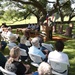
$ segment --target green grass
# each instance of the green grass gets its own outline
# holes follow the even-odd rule
[[[31,16],[29,20],[27,17],[27,19],[20,21],[14,22],[14,23],[11,21],[6,21],[0,20],[0,25],[5,22],[7,25],[13,25],[24,24],[33,23],[37,23],[37,20],[35,16]]]

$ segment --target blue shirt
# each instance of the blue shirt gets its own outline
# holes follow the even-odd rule
[[[36,46],[31,46],[29,49],[29,54],[34,54],[38,55],[42,57],[42,59],[45,59],[46,57],[41,50],[35,47]]]
[[[39,75],[38,72],[35,72],[31,75]]]

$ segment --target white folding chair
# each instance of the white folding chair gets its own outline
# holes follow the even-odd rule
[[[42,43],[42,47],[43,46],[49,50],[50,51],[54,50],[53,49],[53,45],[51,44]]]
[[[33,54],[29,54],[30,59],[34,62],[31,62],[32,65],[36,67],[38,67],[41,62],[43,61],[41,57],[37,55]]]
[[[52,61],[50,59],[49,64],[51,65],[52,69],[52,74],[57,75],[68,75],[68,65],[67,64],[62,62]]]
[[[20,55],[23,56],[27,56],[26,50],[21,48],[20,49]]]
[[[0,66],[0,70],[3,74],[4,75],[17,75],[14,73],[6,70]]]

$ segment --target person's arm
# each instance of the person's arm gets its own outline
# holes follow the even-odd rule
[[[39,54],[43,60],[44,59],[46,58],[46,54],[45,56],[44,53],[40,50],[39,49]]]

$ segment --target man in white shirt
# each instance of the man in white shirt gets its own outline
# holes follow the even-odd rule
[[[53,61],[65,63],[69,66],[70,66],[69,61],[68,55],[67,54],[62,52],[64,48],[64,43],[60,40],[56,42],[55,45],[56,50],[49,53],[48,58],[48,62],[50,62],[50,60]]]

